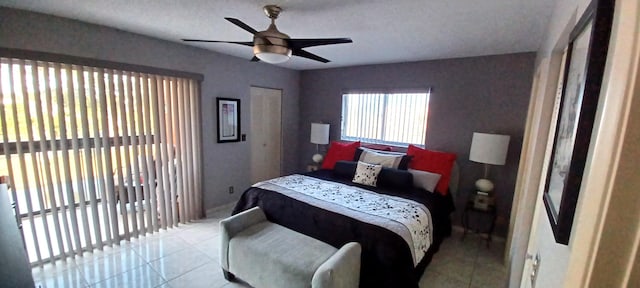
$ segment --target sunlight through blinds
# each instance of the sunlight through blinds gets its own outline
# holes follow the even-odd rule
[[[347,93],[342,96],[342,113],[341,140],[366,142],[392,145],[406,147],[410,144],[423,146],[425,142],[430,89],[424,92],[408,93]]]
[[[16,204],[16,212],[20,218],[26,248],[31,263],[37,264],[80,255],[85,251],[98,249],[179,225],[198,218],[202,215],[200,125],[199,127],[200,84],[197,79],[159,75],[79,65],[0,57],[0,108],[1,156],[7,161],[0,161],[0,175],[8,176],[12,188],[9,196]]]

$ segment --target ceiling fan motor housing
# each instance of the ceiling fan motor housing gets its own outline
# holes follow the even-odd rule
[[[283,55],[291,56],[292,52],[286,40],[290,38],[287,34],[282,33],[278,31],[274,24],[271,24],[267,30],[259,32],[254,35],[254,47],[253,45],[254,54],[265,53],[273,53]]]

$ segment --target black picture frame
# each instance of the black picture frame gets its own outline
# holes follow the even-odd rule
[[[569,241],[577,203],[591,139],[606,60],[614,8],[614,0],[594,0],[590,4],[570,34],[563,65],[560,98],[555,115],[557,116],[553,146],[547,172],[543,200],[556,242],[567,245]]]
[[[217,117],[217,143],[237,142],[240,141],[241,121],[240,123],[241,116],[240,103],[240,99],[224,98],[216,97]]]

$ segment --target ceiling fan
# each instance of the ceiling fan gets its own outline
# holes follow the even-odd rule
[[[266,15],[271,19],[271,23],[267,29],[259,32],[238,19],[226,17],[225,19],[243,29],[254,35],[253,42],[223,41],[210,40],[188,39],[181,39],[186,42],[232,43],[247,46],[252,46],[254,51],[254,56],[250,61],[262,61],[274,64],[285,62],[293,55],[325,63],[331,62],[329,60],[302,49],[308,47],[335,44],[350,43],[354,42],[349,38],[330,38],[308,39],[293,39],[278,30],[275,25],[275,21],[282,10],[278,5],[266,5],[263,9]]]

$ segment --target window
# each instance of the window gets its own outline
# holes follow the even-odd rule
[[[198,217],[201,213],[200,181],[199,84],[197,79],[64,63],[16,58],[0,57],[0,175],[8,175],[12,188],[9,195],[16,204],[29,258],[32,263],[40,263],[66,257],[142,235],[175,226]]]
[[[410,144],[422,146],[425,141],[430,90],[425,92],[413,93],[351,93],[343,94],[342,105],[341,139],[349,141],[359,141],[407,147]]]

